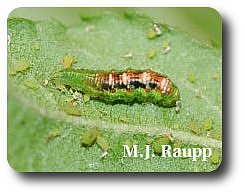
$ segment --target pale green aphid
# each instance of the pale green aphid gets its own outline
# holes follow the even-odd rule
[[[193,72],[189,72],[187,76],[188,80],[192,83],[195,83],[197,79],[195,74]]]
[[[167,135],[163,135],[163,136],[156,138],[153,144],[153,149],[156,154],[161,154],[162,152],[162,146],[160,145],[166,145],[170,144],[170,140],[168,136]]]
[[[154,49],[150,49],[152,50],[149,50],[148,54],[148,58],[153,59],[157,54],[156,50]]]
[[[154,141],[154,138],[152,137],[147,137],[146,142],[147,145],[151,145]]]
[[[205,119],[203,123],[203,129],[207,131],[211,129],[213,125],[213,121],[212,118],[209,117]]]
[[[82,135],[81,140],[81,145],[87,147],[91,146],[95,142],[97,138],[100,133],[100,130],[97,128],[92,128],[94,129],[89,129]]]
[[[84,94],[83,97],[83,102],[86,103],[90,101],[90,96],[86,94]]]
[[[29,80],[25,80],[24,83],[25,86],[31,89],[33,89],[37,88],[37,84],[34,80],[28,79]]]
[[[22,72],[27,70],[30,66],[30,62],[26,59],[22,59],[16,62],[15,63],[13,67],[11,67],[10,71],[9,69],[9,74],[12,75],[14,75],[18,73],[18,72]]]
[[[150,30],[147,35],[148,39],[154,39],[157,35],[157,34],[154,30]]]
[[[76,64],[75,57],[73,55],[69,54],[68,53],[65,57],[64,55],[63,63],[63,67],[64,69],[71,68],[71,67],[75,62]]]
[[[221,159],[221,155],[219,150],[217,149],[213,149],[211,158],[211,162],[214,164],[218,164],[219,163]]]
[[[65,87],[61,81],[59,80],[55,80],[54,82],[56,89],[58,89],[62,91],[65,91],[66,88]]]
[[[75,116],[81,116],[82,112],[81,114],[81,111],[78,106],[75,106],[71,104],[67,104],[63,106],[63,108],[64,112],[65,112],[70,115]]]
[[[211,77],[213,80],[217,80],[219,78],[219,74],[217,73],[213,73]]]
[[[197,135],[201,135],[202,133],[202,131],[198,121],[194,119],[192,119],[189,124],[189,129],[194,133]]]

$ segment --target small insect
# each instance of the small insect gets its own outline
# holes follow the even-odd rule
[[[93,129],[89,129],[85,132],[83,134],[81,138],[81,145],[87,147],[88,147],[92,146],[95,142],[97,138],[100,133],[100,129],[96,128],[91,128]]]
[[[63,106],[63,111],[67,113],[68,115],[77,116],[81,116],[82,114],[80,109],[76,106],[71,104],[66,104],[68,105]]]
[[[191,119],[191,120],[189,124],[189,129],[194,133],[199,136],[202,134],[202,130],[198,121],[194,119]]]
[[[219,74],[217,73],[213,73],[211,77],[213,80],[217,80],[219,78]]]
[[[154,49],[152,49],[148,51],[148,58],[153,59],[157,54],[156,50]]]
[[[86,94],[84,94],[83,97],[83,102],[86,103],[90,101],[90,96]]]
[[[53,83],[55,84],[55,88],[60,90],[61,91],[65,91],[65,87],[61,81],[59,80],[57,80]]]
[[[154,141],[153,145],[153,149],[156,154],[161,154],[162,152],[162,145],[166,145],[170,144],[170,141],[168,136],[166,135],[162,135],[161,137],[157,137]]]
[[[30,68],[30,62],[26,59],[22,59],[18,61],[14,64],[14,66],[10,69],[9,73],[10,75],[14,75],[18,73],[19,72],[23,72]]]
[[[154,141],[154,138],[152,137],[147,137],[146,142],[147,145],[151,145]]]
[[[213,122],[212,118],[209,117],[205,119],[203,123],[203,129],[206,131],[210,130],[210,128],[211,130],[213,126]]]
[[[195,83],[197,79],[195,74],[193,72],[189,72],[187,76],[187,77],[189,81],[189,82],[194,83]]]
[[[218,149],[214,149],[212,153],[211,160],[212,164],[218,164],[220,162],[221,158],[221,153]]]
[[[153,39],[157,37],[157,35],[155,31],[154,30],[150,30],[147,35],[148,40],[149,39]]]
[[[63,61],[63,67],[64,69],[71,68],[71,66],[75,63],[76,63],[74,56],[70,54],[66,54],[68,55],[64,56]]]
[[[29,88],[32,89],[38,88],[37,87],[37,85],[35,81],[30,79],[28,79],[24,81],[24,85]]]
[[[84,94],[89,95],[91,99],[94,99],[105,103],[112,104],[125,103],[123,104],[144,103],[152,103],[159,106],[168,107],[175,107],[177,101],[180,101],[180,95],[178,87],[165,75],[160,74],[149,70],[145,70],[141,71],[137,70],[115,71],[108,71],[110,72],[93,70],[82,69],[78,70],[72,69],[63,69],[53,74],[51,80],[60,80],[64,85],[69,87]]]

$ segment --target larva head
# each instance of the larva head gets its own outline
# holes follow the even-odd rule
[[[170,93],[168,93],[164,95],[163,96],[161,105],[165,107],[173,107],[177,106],[177,103],[180,99],[180,94],[179,90],[177,86],[173,85]]]

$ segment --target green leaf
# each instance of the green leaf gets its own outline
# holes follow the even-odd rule
[[[8,34],[11,40],[8,46],[8,73],[16,66],[16,62],[29,61],[27,70],[8,75],[8,161],[16,171],[70,171],[74,172],[79,171],[91,172],[95,171],[156,172],[165,171],[169,172],[210,171],[214,170],[220,165],[216,163],[199,161],[194,162],[189,158],[162,158],[158,156],[148,161],[141,158],[123,158],[123,144],[129,141],[134,144],[144,146],[152,136],[162,136],[171,134],[174,142],[182,147],[212,147],[221,153],[222,139],[222,77],[212,78],[214,74],[222,75],[222,63],[221,49],[206,43],[198,41],[187,34],[165,24],[158,24],[162,34],[149,39],[148,33],[153,30],[153,19],[141,15],[128,13],[123,15],[109,14],[82,19],[80,23],[73,26],[66,26],[54,20],[34,21],[22,18],[8,18]],[[94,70],[101,69],[105,70],[148,69],[167,75],[180,88],[182,107],[178,113],[172,108],[164,108],[151,104],[139,104],[127,105],[123,104],[109,105],[102,102],[91,100],[85,102],[82,98],[73,100],[73,91],[56,89],[52,84],[47,82],[54,72],[63,68],[63,59],[68,54],[75,57],[76,63],[72,64],[72,68],[77,69],[85,68]],[[98,128],[103,132],[103,136],[110,146],[107,158],[101,158],[102,152],[98,145],[94,144],[90,147],[81,147],[81,135],[93,128]],[[203,124],[208,117],[212,122],[212,128],[207,132],[196,135],[189,127],[193,120]],[[46,142],[51,133],[58,129],[60,133],[56,138]],[[157,53],[156,57],[150,59],[147,53],[153,48]],[[191,83],[186,76],[191,72],[196,77],[195,82]],[[26,80],[35,83],[35,88],[26,86]],[[170,43],[167,52],[163,45],[167,39]],[[69,114],[75,109],[76,114]],[[130,53],[130,58],[125,56]],[[72,101],[67,104],[67,99]]]

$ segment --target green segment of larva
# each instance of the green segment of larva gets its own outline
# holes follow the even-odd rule
[[[126,104],[141,103],[152,103],[160,106],[167,107],[174,107],[180,99],[180,95],[178,87],[175,85],[173,83],[167,76],[159,74],[150,70],[145,70],[141,71],[137,70],[115,71],[110,71],[108,72],[104,71],[81,69],[77,70],[71,69],[66,69],[54,73],[52,76],[52,80],[58,80],[66,86],[68,86],[75,90],[79,91],[90,96],[91,99],[94,99],[105,103],[112,104],[122,103]]]

